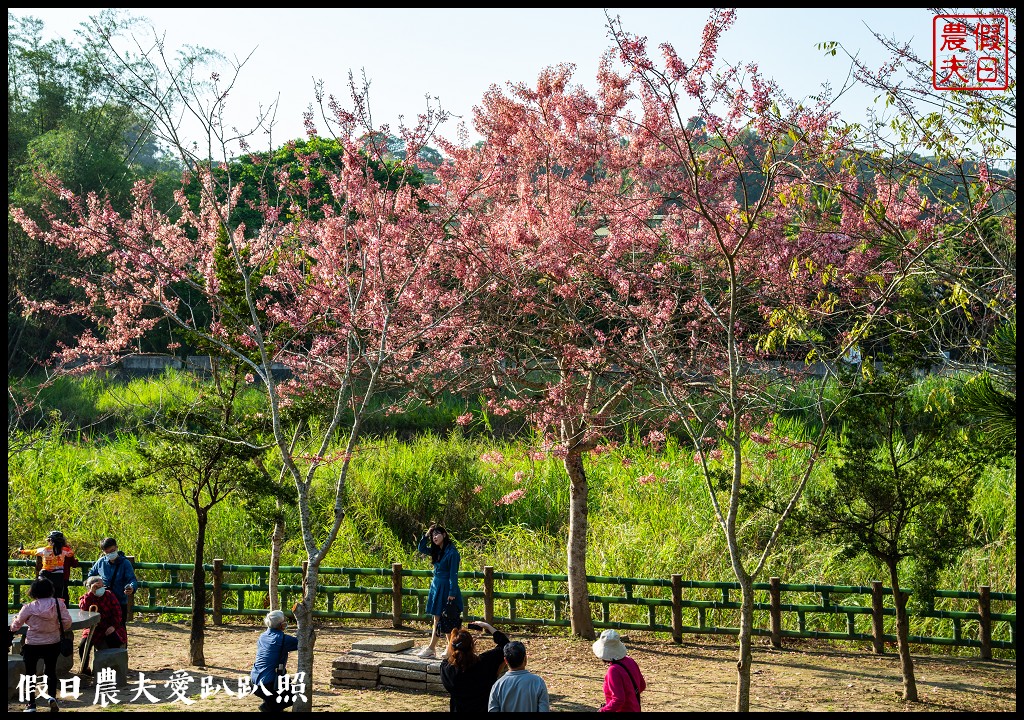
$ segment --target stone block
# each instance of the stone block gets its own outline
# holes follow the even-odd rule
[[[440,663],[429,663],[422,659],[414,657],[402,656],[395,657],[387,657],[382,659],[380,665],[381,668],[387,667],[400,668],[412,670],[417,670],[421,672],[429,672],[431,667],[436,667],[436,675],[440,672]]]
[[[10,702],[18,697],[18,686],[22,675],[26,674],[24,661],[19,653],[14,655],[9,655],[8,666],[8,681],[9,687],[8,702]]]
[[[77,656],[77,652],[73,652],[71,656],[58,655],[56,667],[58,675],[58,677],[66,677],[70,676]],[[77,643],[73,646],[77,648]]]
[[[379,663],[383,657],[379,652],[354,649],[348,652],[344,657],[351,660],[360,660],[373,661]]]
[[[379,671],[381,682],[385,682],[384,678],[399,678],[411,680],[426,682],[426,673],[421,670],[412,670],[401,668],[384,667],[382,666]]]
[[[331,662],[334,669],[376,669],[382,662],[382,658],[377,658],[350,656],[343,656]]]
[[[352,679],[332,679],[331,683],[332,687],[347,688],[372,689],[377,687],[377,682],[374,680]]]
[[[332,674],[332,678],[343,679],[368,679],[376,681],[379,676],[376,671],[344,670],[335,670]]]
[[[387,687],[401,689],[418,690],[422,691],[426,689],[426,682],[417,680],[411,680],[395,677],[381,678],[381,685]]]
[[[394,653],[411,648],[414,644],[413,638],[400,638],[380,637],[360,640],[352,643],[352,650],[358,650],[378,652]]]
[[[126,648],[112,648],[94,651],[92,666],[94,677],[98,679],[102,670],[110,668],[114,670],[116,678],[116,687],[124,687],[128,681],[128,652]]]

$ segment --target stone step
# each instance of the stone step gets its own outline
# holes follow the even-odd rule
[[[426,681],[426,673],[421,670],[412,670],[401,668],[381,667],[379,671],[379,676],[384,683],[384,678],[399,678],[413,680]]]
[[[352,649],[365,651],[394,653],[411,648],[414,644],[414,639],[410,638],[373,638],[360,640],[353,642]]]
[[[426,684],[424,681],[416,680],[411,680],[394,677],[388,677],[386,682],[381,682],[382,686],[387,687],[403,689],[417,690],[426,691]]]

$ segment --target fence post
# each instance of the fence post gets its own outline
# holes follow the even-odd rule
[[[124,622],[129,622],[133,620],[134,610],[133,608],[134,604],[134,593],[127,596],[127,618]],[[134,570],[135,556],[127,555],[126,559],[132,566]]]
[[[872,607],[872,625],[873,647],[875,654],[884,654],[884,624],[883,601],[883,587],[881,581],[871,581]]]
[[[223,624],[222,614],[223,604],[223,559],[219,558],[214,558],[213,563],[213,586],[212,609],[212,621],[215,626],[219,626]]]
[[[682,626],[681,611],[682,589],[682,582],[681,575],[677,574],[671,575],[672,603],[672,627],[673,643],[682,644]]]
[[[489,624],[493,624],[494,616],[494,598],[493,573],[494,571],[492,566],[485,566],[483,570],[484,572],[484,584],[483,588],[484,598],[484,621]]]
[[[980,652],[980,657],[987,660],[992,658],[991,637],[991,618],[990,595],[990,586],[979,586],[979,604],[980,626],[979,638],[981,643]]]
[[[392,622],[393,628],[398,628],[402,627],[402,621],[401,617],[402,607],[402,563],[392,563]]]
[[[780,578],[776,577],[769,577],[770,613],[770,635],[772,646],[777,649],[782,649],[781,608],[781,597]]]

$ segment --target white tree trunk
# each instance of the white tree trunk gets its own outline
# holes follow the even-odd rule
[[[737,712],[750,712],[750,687],[752,656],[753,608],[754,604],[753,583],[750,577],[744,573],[740,580],[742,598],[741,603],[739,633],[739,652],[737,664],[737,683],[736,704],[735,708]]]
[[[271,537],[271,552],[268,577],[269,592],[268,597],[270,610],[277,610],[281,609],[278,589],[280,560],[283,544],[285,529],[285,523],[281,501],[277,499],[277,515]]]

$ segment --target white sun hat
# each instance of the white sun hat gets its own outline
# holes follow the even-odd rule
[[[609,629],[602,632],[601,636],[593,644],[593,650],[596,656],[605,661],[610,661],[622,659],[627,655],[627,650],[620,637],[617,631],[613,629]]]

